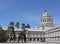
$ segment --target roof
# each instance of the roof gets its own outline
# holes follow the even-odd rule
[[[44,30],[36,28],[38,29],[36,29],[26,28],[27,31],[46,31]],[[15,31],[22,31],[24,29],[15,29]]]
[[[46,31],[56,31],[60,30],[60,25],[54,25],[56,26],[52,27]]]
[[[44,27],[44,30],[42,26],[41,26],[38,28],[30,29],[32,28],[26,28],[26,30],[31,31],[50,31],[58,29],[60,29],[60,25],[55,25],[52,27]],[[14,31],[22,31],[24,29],[19,29],[15,28]],[[7,30],[7,28],[2,28],[5,30]]]

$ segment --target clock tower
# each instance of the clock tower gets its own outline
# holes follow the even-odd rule
[[[40,22],[41,20],[41,25],[44,26],[52,26],[53,22],[53,20],[50,14],[47,10],[44,10],[42,14],[41,18]]]

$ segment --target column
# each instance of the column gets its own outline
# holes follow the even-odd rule
[[[33,39],[32,37],[32,41],[33,43]]]

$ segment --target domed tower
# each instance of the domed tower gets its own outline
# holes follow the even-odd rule
[[[41,25],[44,26],[52,26],[53,22],[53,20],[51,16],[46,9],[43,11],[43,13],[41,17]]]

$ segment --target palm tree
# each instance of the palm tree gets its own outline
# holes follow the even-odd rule
[[[14,22],[11,21],[9,24],[9,26],[14,26]]]
[[[26,42],[26,29],[25,31],[26,26],[23,22],[22,25],[22,27],[23,31],[22,31],[24,38],[24,42]]]
[[[25,27],[26,27],[24,23],[22,23],[22,29],[23,29],[19,35],[19,40],[22,40],[23,43],[23,39],[25,43],[26,41],[26,34]]]
[[[18,26],[20,25],[19,22],[16,22],[16,23],[15,27],[17,28],[21,28]]]
[[[30,28],[30,26],[31,25],[27,24],[26,28]]]
[[[11,42],[13,39],[15,41],[16,36],[15,35],[14,28],[15,27],[12,26],[8,27],[9,38]]]

